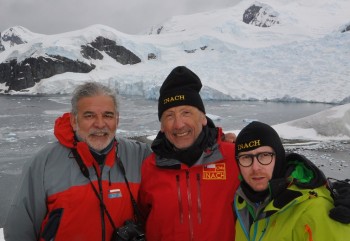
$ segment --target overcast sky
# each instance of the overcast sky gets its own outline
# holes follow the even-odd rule
[[[114,28],[119,31],[130,34],[135,34],[142,33],[150,29],[151,26],[161,24],[172,16],[199,12],[232,6],[241,0],[141,0],[41,0],[0,0],[0,31],[19,25],[24,27],[35,33],[48,34],[53,34],[66,32],[81,29],[94,24],[103,24]]]

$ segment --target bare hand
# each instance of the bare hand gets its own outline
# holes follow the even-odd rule
[[[236,140],[236,135],[233,133],[225,133],[224,136],[224,140],[222,141],[234,143]]]

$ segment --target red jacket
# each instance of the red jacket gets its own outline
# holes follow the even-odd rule
[[[154,154],[148,157],[144,162],[142,166],[142,178],[139,196],[140,205],[142,209],[148,216],[146,224],[146,235],[147,241],[214,241],[218,240],[223,241],[233,241],[235,236],[235,228],[234,217],[232,206],[235,192],[239,184],[239,171],[235,160],[234,147],[233,143],[222,142],[219,137],[216,144],[205,152],[201,159],[194,166],[190,167],[183,164],[177,170],[171,167],[175,160],[160,159]],[[156,163],[163,163],[161,167]],[[169,166],[165,164],[168,160]]]
[[[79,142],[74,146],[74,134],[69,121],[68,113],[57,119],[55,126],[55,134],[59,142],[50,144],[38,153],[25,172],[19,192],[11,209],[4,229],[6,241],[38,241],[50,240],[61,241],[101,241],[104,234],[104,241],[111,241],[112,227],[88,179],[82,174],[78,165],[71,152],[71,148],[76,148],[83,161],[88,168],[92,182],[100,194],[116,226],[122,226],[125,220],[132,218],[133,213],[129,193],[122,174],[115,162],[116,146],[108,153],[102,171],[94,159],[86,143]],[[125,167],[132,192],[136,199],[140,181],[140,170],[142,161],[151,151],[143,144],[122,139],[117,139],[119,156]]]

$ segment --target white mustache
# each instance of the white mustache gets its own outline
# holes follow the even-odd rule
[[[101,129],[93,129],[89,131],[89,135],[94,135],[105,134],[109,134],[109,132],[110,132],[108,128],[105,128]]]

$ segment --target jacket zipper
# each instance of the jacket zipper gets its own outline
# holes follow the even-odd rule
[[[180,180],[180,176],[178,175],[176,175],[177,190],[178,198],[179,213],[180,219],[180,223],[183,224],[183,211],[182,200],[181,195]]]
[[[197,199],[197,203],[198,209],[197,207],[198,212],[197,210],[198,223],[200,224],[202,223],[201,204],[201,190],[200,175],[201,174],[197,173],[197,193],[198,193]]]
[[[100,204],[100,209],[101,221],[102,237],[102,241],[105,241],[105,224],[104,213],[104,209],[101,203]],[[102,173],[103,165],[101,168],[101,175],[100,177],[97,173],[96,167],[95,170],[98,182],[99,190],[100,197],[103,202],[103,193],[101,177],[102,179]]]
[[[261,241],[265,235],[266,234],[266,230],[268,226],[270,219],[270,217],[267,217],[265,221],[265,226],[262,231],[260,236],[259,241]],[[253,235],[255,236],[254,239],[255,241],[256,235],[257,234]],[[254,231],[255,233],[256,233],[256,231]]]
[[[190,240],[194,240],[194,229],[193,225],[192,208],[193,210],[192,203],[192,198],[190,182],[190,174],[188,170],[186,170],[186,180],[187,194],[188,208],[188,212],[189,230]],[[200,224],[202,223],[202,219],[201,198],[201,191],[200,174],[196,174],[197,188],[198,193],[197,200],[197,205],[198,205],[197,209],[197,213],[198,223]],[[178,198],[178,202],[180,218],[180,223],[183,224],[184,213],[183,210],[183,205],[181,193],[180,180],[180,175],[176,175],[177,190]]]
[[[190,240],[194,240],[194,234],[193,225],[192,214],[191,216],[192,210],[192,199],[191,192],[189,171],[187,169],[186,172],[186,180],[187,190],[188,208],[188,214],[190,234]]]

